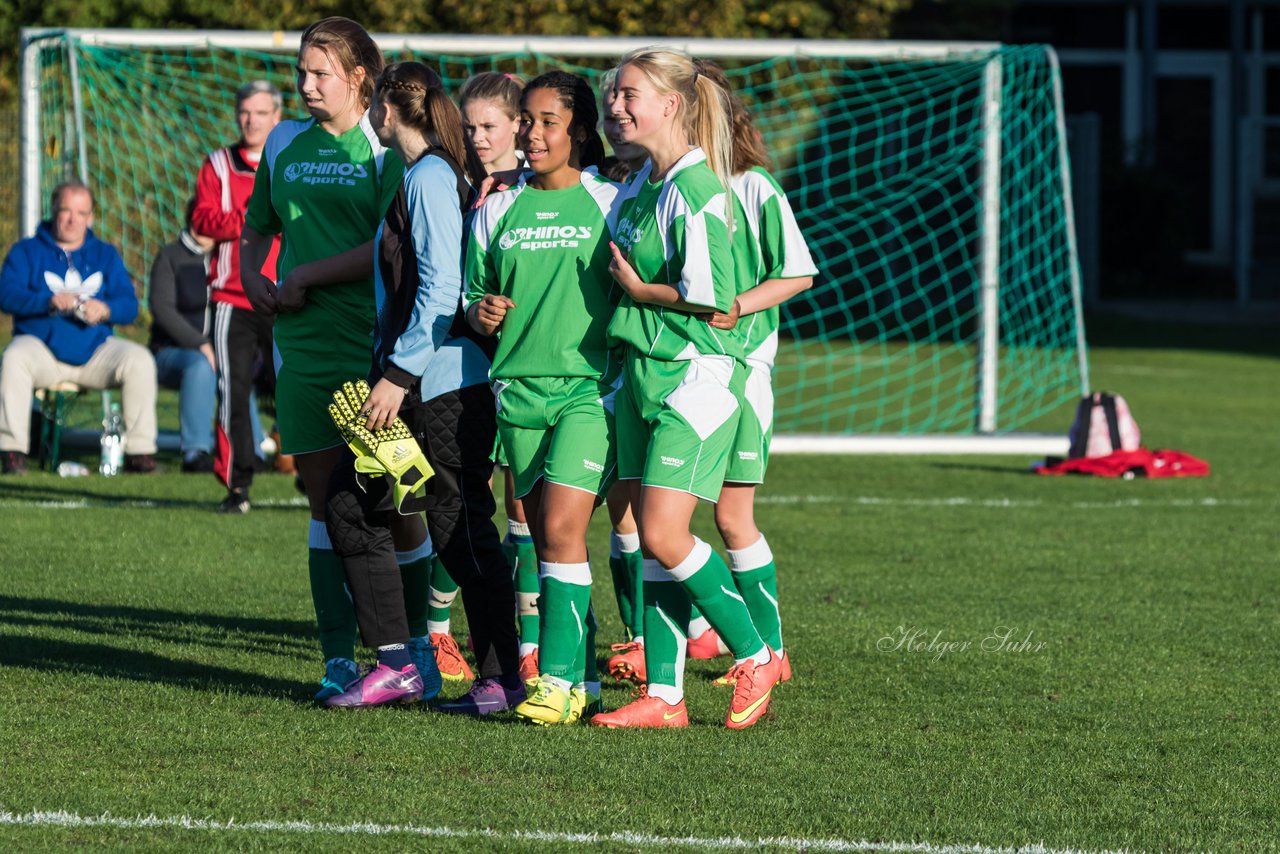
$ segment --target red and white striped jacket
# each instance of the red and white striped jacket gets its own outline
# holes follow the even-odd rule
[[[212,253],[209,274],[212,301],[226,303],[242,309],[252,309],[240,282],[239,259],[239,243],[247,206],[254,187],[257,164],[247,159],[239,144],[212,151],[199,172],[196,190],[196,202],[191,225],[192,231],[212,237],[218,242]],[[262,269],[263,273],[274,281],[279,244],[277,237]]]

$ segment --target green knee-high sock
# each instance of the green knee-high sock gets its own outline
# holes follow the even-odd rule
[[[752,621],[765,643],[778,652],[783,649],[777,589],[776,568],[771,551],[763,535],[754,545],[740,550],[729,550],[733,578],[736,586],[751,616]]]
[[[643,599],[639,591],[639,582],[642,569],[642,560],[639,550],[639,534],[620,534],[615,531],[610,534],[610,553],[609,562],[616,600],[628,640],[643,634]]]
[[[333,551],[324,522],[310,520],[308,564],[311,589],[322,653],[326,661],[335,658],[354,659],[357,627],[354,608],[347,586],[342,560]]]
[[[752,621],[749,611],[734,585],[732,576],[724,562],[714,550],[702,540],[695,538],[695,547],[680,565],[670,570],[672,577],[678,580],[737,660],[745,660],[762,652],[764,644]]]
[[[688,629],[688,635],[692,640],[701,636],[706,632],[710,630],[710,624],[697,606],[693,605],[691,609],[691,620]]]
[[[437,555],[430,558],[431,563],[428,606],[428,618],[429,632],[433,634],[448,634],[450,630],[450,611],[452,603],[457,596],[458,586],[449,574]]]
[[[645,560],[643,592],[645,600],[644,630],[645,644],[645,660],[649,693],[673,704],[683,698],[683,675],[687,641],[686,635],[690,603],[689,597],[681,585],[673,581],[657,560]]]
[[[521,655],[527,654],[537,647],[540,641],[539,588],[539,566],[534,545],[527,524],[509,521],[507,538],[503,541],[513,573],[517,602],[517,615]]]
[[[432,552],[432,545],[429,537],[418,548],[408,551],[396,551],[396,560],[401,570],[406,612],[411,637],[422,637],[429,633],[429,610]]]
[[[631,623],[634,633],[633,639],[643,639],[644,628],[645,601],[643,592],[644,560],[641,552],[638,547],[635,551],[623,552],[622,558],[626,564],[632,584],[634,609]]]
[[[544,562],[539,565],[542,587],[540,600],[541,622],[539,653],[539,666],[541,675],[564,681],[562,687],[571,687],[578,679],[577,663],[586,633],[586,619],[590,605],[591,573],[589,563],[575,564]]]
[[[574,685],[586,688],[588,692],[598,696],[600,692],[600,680],[595,648],[595,641],[598,627],[594,613],[593,605],[589,601],[585,623],[585,631],[583,642],[580,647],[576,664]]]

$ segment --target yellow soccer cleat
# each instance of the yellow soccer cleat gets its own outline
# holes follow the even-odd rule
[[[545,726],[567,723],[570,712],[570,695],[560,687],[544,679],[539,679],[533,693],[524,701],[515,707],[514,712],[525,720]]]
[[[589,719],[602,711],[600,697],[587,691],[585,688],[573,687],[569,694],[569,713],[564,723],[571,724],[583,719]]]

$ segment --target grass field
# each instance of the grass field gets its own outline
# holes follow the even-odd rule
[[[309,849],[336,845],[395,850],[541,850],[577,845],[603,850],[984,850],[1042,845],[1050,849],[1277,850],[1280,831],[1278,740],[1280,497],[1271,468],[1280,418],[1277,349],[1268,330],[1142,326],[1101,319],[1093,336],[1094,386],[1124,392],[1150,446],[1184,449],[1213,463],[1212,477],[1174,482],[1036,478],[1023,458],[776,458],[757,514],[779,558],[785,636],[797,672],[758,727],[736,734],[721,726],[727,695],[709,685],[721,662],[691,662],[688,679],[690,730],[618,732],[451,719],[422,708],[333,714],[306,702],[319,675],[304,561],[305,512],[286,478],[263,477],[250,516],[226,519],[211,512],[221,493],[212,479],[169,474],[148,478],[0,478],[0,756],[0,849]],[[620,630],[606,579],[597,597],[602,658]],[[599,520],[592,531],[593,553],[605,554],[607,530]],[[627,691],[606,685],[606,706],[624,703]],[[710,541],[709,514],[697,520]]]

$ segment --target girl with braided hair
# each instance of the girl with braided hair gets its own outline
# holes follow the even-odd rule
[[[544,725],[571,723],[596,709],[600,691],[594,656],[595,621],[591,609],[592,574],[585,537],[592,513],[616,474],[612,407],[620,367],[605,338],[620,293],[608,274],[614,205],[621,188],[595,172],[604,157],[594,93],[584,78],[554,70],[529,82],[522,96],[519,140],[529,167],[509,189],[490,194],[473,220],[465,267],[467,318],[475,329],[498,338],[491,376],[498,401],[498,427],[515,483],[515,496],[523,501],[539,560],[539,671],[530,697],[515,709],[521,718]]]
[[[441,711],[480,715],[507,709],[526,696],[517,672],[517,648],[513,622],[514,588],[492,517],[496,508],[487,482],[495,430],[493,397],[487,385],[489,359],[459,317],[463,212],[484,170],[464,139],[460,112],[445,92],[439,74],[418,62],[391,64],[377,80],[369,119],[378,139],[406,163],[405,175],[378,231],[374,269],[377,310],[370,392],[362,413],[369,431],[382,429],[400,416],[415,436],[433,471],[428,490],[427,523],[440,560],[462,587],[479,673],[469,692],[439,707]],[[441,682],[433,655],[410,656],[415,647],[426,646],[425,625],[411,625],[406,612],[405,591],[395,560],[389,526],[399,517],[385,477],[360,485],[351,466],[341,466],[332,477],[327,505],[328,532],[342,557],[364,644],[377,649],[378,666],[325,705],[349,708],[431,699],[440,690]]]

